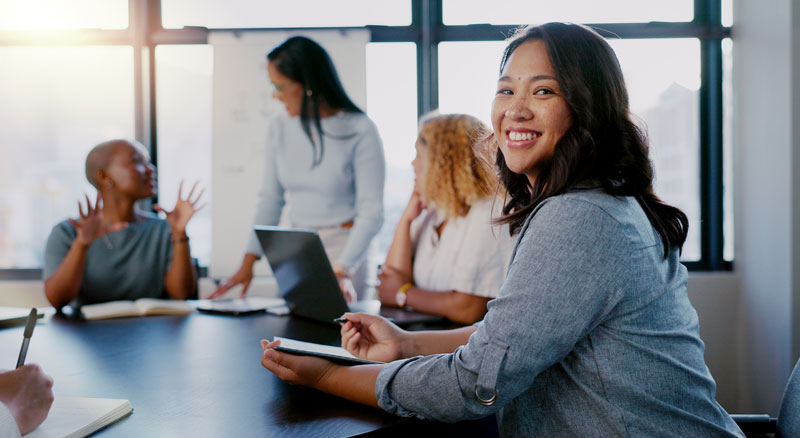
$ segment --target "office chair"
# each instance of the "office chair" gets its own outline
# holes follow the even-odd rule
[[[777,438],[791,438],[800,437],[800,358],[795,366],[787,384],[780,406],[778,416],[773,418],[766,414],[756,415],[743,415],[737,414],[732,416],[747,437],[758,437],[773,436]]]

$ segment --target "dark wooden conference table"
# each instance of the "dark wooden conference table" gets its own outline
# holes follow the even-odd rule
[[[339,332],[335,327],[292,317],[261,314],[242,316],[231,316],[195,313],[184,316],[152,316],[89,321],[82,321],[63,315],[52,316],[37,324],[30,343],[26,363],[38,363],[54,380],[55,397],[66,396],[128,399],[135,410],[133,414],[98,432],[97,437],[144,437],[331,436],[387,436],[423,432],[457,436],[486,434],[485,425],[465,423],[453,425],[399,418],[377,409],[360,405],[310,389],[286,384],[262,367],[260,340],[278,336],[333,345],[339,342]],[[21,343],[23,327],[0,329],[0,357],[6,358],[0,368],[10,369],[14,367]]]

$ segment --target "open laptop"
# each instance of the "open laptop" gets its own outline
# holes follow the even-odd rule
[[[413,324],[445,321],[444,317],[391,307],[381,307],[379,301],[371,300],[348,304],[341,293],[339,285],[318,234],[312,230],[308,230],[271,226],[255,226],[254,230],[275,277],[281,294],[292,314],[332,324],[334,319],[349,311],[379,314],[402,326]]]

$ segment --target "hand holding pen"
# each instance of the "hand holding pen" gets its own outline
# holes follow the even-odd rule
[[[0,400],[8,409],[12,415],[21,434],[24,435],[31,431],[41,424],[47,416],[54,399],[52,390],[53,382],[52,378],[47,375],[36,365],[24,365],[29,342],[38,317],[36,310],[32,309],[28,317],[23,336],[23,343],[17,363],[17,369],[5,372],[0,372]]]
[[[405,356],[403,351],[408,339],[407,333],[381,316],[361,313],[346,313],[342,318],[338,318],[333,321],[341,324],[342,347],[356,357],[369,360],[388,362],[410,356]]]

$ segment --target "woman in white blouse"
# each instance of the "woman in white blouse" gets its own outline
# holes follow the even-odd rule
[[[455,322],[469,324],[480,320],[486,312],[486,302],[495,297],[503,280],[514,243],[507,226],[494,226],[491,218],[499,216],[502,200],[495,201],[498,183],[489,166],[483,165],[475,146],[478,139],[485,137],[488,128],[476,118],[467,115],[453,114],[435,116],[423,120],[415,146],[416,156],[412,163],[415,173],[415,189],[398,224],[385,262],[379,275],[378,296],[384,305],[404,307],[444,316]]]

